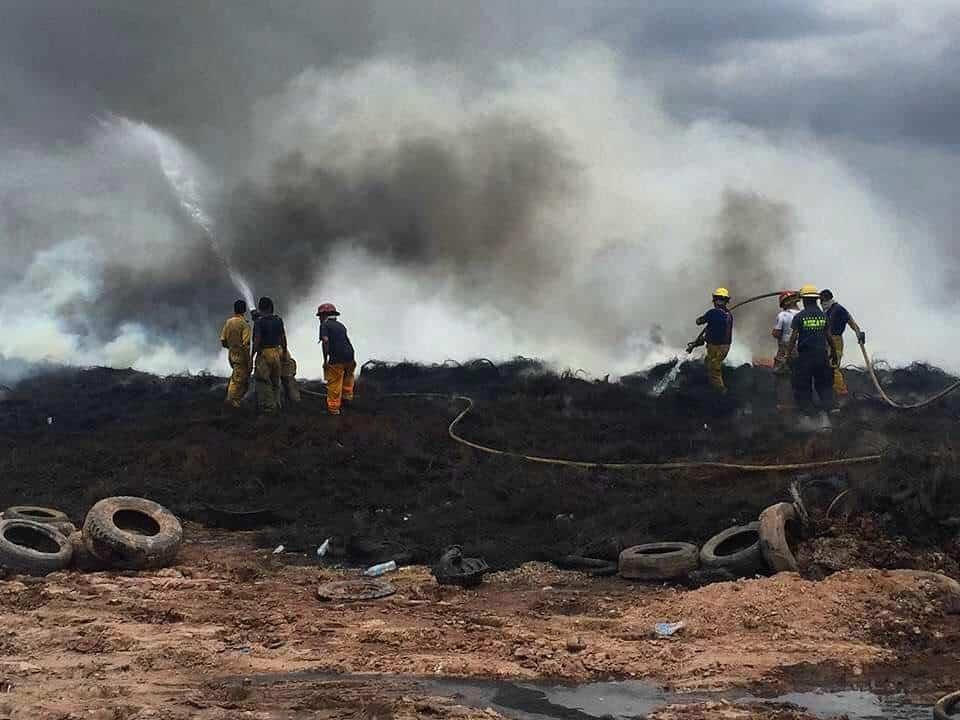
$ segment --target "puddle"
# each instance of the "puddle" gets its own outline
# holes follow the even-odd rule
[[[497,680],[395,676],[343,675],[315,672],[253,676],[249,678],[255,686],[279,683],[343,680],[384,682],[392,680],[417,685],[424,693],[452,697],[462,704],[479,708],[491,707],[506,717],[518,720],[635,720],[669,704],[686,704],[723,699],[733,702],[752,702],[795,705],[820,718],[834,718],[844,716],[853,720],[929,720],[931,707],[911,704],[901,695],[881,695],[859,690],[796,692],[770,698],[762,698],[740,691],[704,693],[675,693],[643,681],[614,681],[573,685]]]

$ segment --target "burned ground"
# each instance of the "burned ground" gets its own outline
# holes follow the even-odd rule
[[[143,495],[161,502],[183,517],[210,525],[237,519],[226,511],[259,510],[260,543],[308,553],[332,536],[332,557],[358,564],[394,557],[406,561],[431,562],[445,545],[457,542],[501,569],[534,559],[552,559],[612,537],[625,544],[657,540],[701,541],[730,524],[752,520],[764,506],[786,498],[793,474],[695,470],[620,472],[544,466],[479,453],[449,440],[446,427],[464,404],[454,400],[399,397],[395,394],[422,392],[470,395],[477,404],[458,429],[473,441],[524,453],[600,462],[624,461],[655,462],[686,459],[781,463],[885,453],[878,465],[856,466],[804,486],[823,488],[821,506],[848,486],[859,511],[868,512],[879,538],[903,538],[911,547],[956,558],[960,492],[956,454],[960,393],[924,411],[905,413],[889,409],[873,399],[865,376],[847,373],[855,397],[827,435],[801,434],[779,418],[773,407],[773,375],[764,369],[744,367],[727,371],[731,394],[719,402],[705,390],[701,366],[685,364],[676,382],[658,399],[649,392],[669,368],[663,366],[614,384],[549,372],[533,361],[521,359],[497,367],[487,362],[438,366],[368,364],[359,383],[357,401],[338,419],[324,415],[322,399],[311,395],[280,417],[258,417],[251,407],[232,412],[222,406],[225,379],[205,375],[161,378],[133,371],[100,368],[53,370],[20,382],[0,403],[0,504],[47,504],[64,509],[77,522],[98,498],[119,494]],[[918,366],[881,373],[890,393],[925,395],[949,380],[934,368]],[[889,552],[888,566],[911,566],[918,554]]]

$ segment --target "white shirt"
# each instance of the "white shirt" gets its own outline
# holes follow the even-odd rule
[[[792,321],[799,311],[794,309],[789,310],[781,310],[777,316],[776,323],[773,329],[782,331],[779,343],[785,346],[789,341],[792,334]]]

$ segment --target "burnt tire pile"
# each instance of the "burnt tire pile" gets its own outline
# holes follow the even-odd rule
[[[764,510],[758,521],[744,525],[731,527],[713,536],[700,548],[688,543],[672,542],[651,543],[629,547],[620,552],[618,565],[620,576],[626,579],[648,581],[671,581],[686,580],[695,585],[785,571],[797,571],[797,566],[791,546],[793,542],[796,514],[791,503],[780,503]]]
[[[65,514],[55,509],[29,506],[15,506],[4,512],[0,521],[0,567],[8,572],[42,576],[71,567],[83,570],[123,569],[132,570],[156,569],[172,564],[179,550],[183,535],[181,523],[170,511],[156,503],[142,498],[122,496],[103,499],[90,509],[79,533]]]

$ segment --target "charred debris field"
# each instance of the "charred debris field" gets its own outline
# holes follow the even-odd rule
[[[852,396],[828,433],[802,433],[775,411],[772,372],[747,366],[727,371],[730,393],[720,401],[709,393],[700,364],[687,363],[660,398],[650,392],[670,368],[662,365],[614,383],[551,372],[535,361],[520,359],[497,366],[485,361],[458,365],[369,364],[358,382],[358,398],[339,419],[325,415],[322,399],[312,395],[276,417],[258,417],[252,405],[234,411],[223,406],[226,379],[207,375],[159,377],[134,371],[101,368],[49,370],[0,393],[0,503],[51,505],[79,520],[96,500],[116,494],[153,498],[186,519],[212,526],[257,529],[262,546],[283,545],[309,562],[318,544],[331,537],[331,557],[352,565],[394,558],[404,562],[431,563],[446,545],[457,542],[498,569],[580,553],[611,555],[624,545],[661,540],[700,542],[731,524],[752,521],[765,506],[788,498],[791,482],[820,513],[845,489],[842,507],[820,523],[826,538],[854,537],[847,564],[935,569],[956,575],[960,551],[960,466],[957,459],[960,395],[917,412],[895,411],[874,398],[866,375],[847,372]],[[700,460],[777,464],[882,454],[881,462],[798,474],[705,469],[620,471],[549,466],[485,454],[451,441],[446,429],[464,405],[452,395],[470,396],[476,403],[457,430],[474,442],[516,452],[601,463]],[[929,395],[951,379],[936,368],[916,366],[879,372],[888,392],[902,398]],[[450,399],[403,396],[414,393],[439,393]],[[322,392],[322,384],[306,382],[303,388]]]

